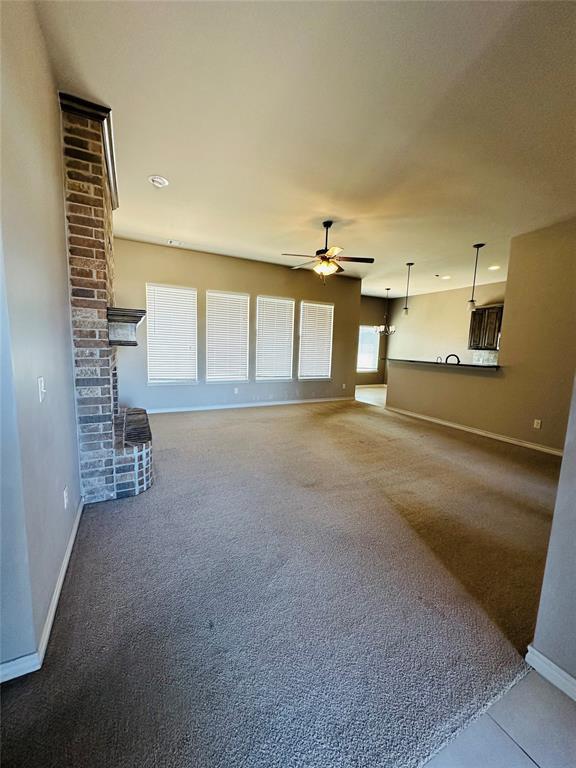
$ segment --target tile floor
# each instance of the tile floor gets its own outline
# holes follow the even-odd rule
[[[355,392],[355,399],[361,402],[372,405],[385,407],[386,401],[387,385],[369,385],[363,386],[361,385],[356,387]]]
[[[549,683],[536,672],[532,671],[491,708],[427,763],[426,768],[536,768],[576,768],[576,703]]]

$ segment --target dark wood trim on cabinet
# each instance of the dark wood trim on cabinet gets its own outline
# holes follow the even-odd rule
[[[489,305],[491,306],[480,307],[474,310],[471,315],[470,322],[468,349],[477,350],[490,350],[494,351],[498,350],[503,311],[503,305]]]

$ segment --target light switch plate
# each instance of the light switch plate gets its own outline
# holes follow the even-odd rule
[[[45,400],[46,391],[44,378],[45,377],[41,376],[37,378],[38,388],[38,392],[39,402],[41,403]]]
[[[541,419],[534,419],[533,424],[533,428],[538,430],[541,429],[542,423]]]

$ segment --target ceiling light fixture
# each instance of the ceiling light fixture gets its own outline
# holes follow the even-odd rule
[[[474,272],[471,298],[468,302],[468,311],[474,311],[476,306],[475,297],[475,290],[477,271],[479,252],[485,245],[484,243],[478,243],[473,246],[476,250]]]
[[[329,276],[337,272],[339,268],[337,263],[333,261],[324,260],[317,263],[312,269],[319,275],[323,277]]]
[[[412,261],[405,264],[408,267],[406,288],[405,303],[403,310],[403,315],[408,315],[409,310],[408,305],[409,290],[410,278],[411,268],[415,265]]]
[[[447,280],[451,279],[451,275],[444,275],[440,278],[443,280]]]
[[[163,188],[169,185],[169,181],[165,177],[158,175],[152,175],[148,177],[148,181],[156,188]]]
[[[395,325],[388,325],[389,296],[390,288],[386,288],[386,309],[384,317],[384,323],[379,326],[374,326],[375,332],[388,336],[393,334],[396,330]]]
[[[492,271],[496,271],[500,269],[502,267],[499,265],[490,265],[489,267],[488,265],[488,270]]]

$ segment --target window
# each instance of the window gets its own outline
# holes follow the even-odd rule
[[[334,306],[330,304],[307,302],[301,301],[300,325],[299,370],[299,379],[329,379],[331,374],[332,342]]]
[[[151,284],[146,284],[147,320],[147,349],[148,381],[152,383],[197,381],[197,295],[196,290],[189,288]]]
[[[292,379],[294,312],[295,301],[291,299],[257,296],[256,343],[256,380],[265,380]]]
[[[378,370],[380,335],[372,326],[360,326],[357,365],[357,372],[377,372]]]
[[[245,294],[207,291],[206,344],[207,365],[206,376],[207,381],[248,381],[249,296]]]

